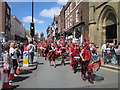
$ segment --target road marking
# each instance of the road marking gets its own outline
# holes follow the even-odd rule
[[[107,70],[113,72],[120,73],[120,71],[112,69],[108,69],[108,68],[101,67],[101,69]]]

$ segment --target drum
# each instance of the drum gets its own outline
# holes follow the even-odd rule
[[[101,65],[101,58],[97,55],[93,55],[92,57],[91,55],[89,66],[88,64],[89,68],[92,68],[94,72],[99,70]]]

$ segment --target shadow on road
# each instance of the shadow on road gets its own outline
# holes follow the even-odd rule
[[[20,86],[18,85],[12,85],[11,88],[11,90],[15,89]]]
[[[20,75],[25,74],[29,74],[33,72],[30,70],[22,70],[20,74]]]
[[[56,64],[56,66],[62,66],[62,64]]]
[[[14,82],[20,82],[30,77],[28,76],[20,76],[16,77],[13,81]]]
[[[104,77],[100,76],[98,76],[95,74],[93,74],[93,80],[95,81],[99,81],[100,82],[104,80]]]
[[[56,64],[56,66],[63,66],[64,64],[63,64],[59,63],[61,64]],[[68,61],[66,64],[65,62],[65,66],[70,64]]]
[[[69,65],[71,64],[68,62],[64,64]]]
[[[34,64],[39,65],[43,65],[45,63],[35,62],[34,63]]]

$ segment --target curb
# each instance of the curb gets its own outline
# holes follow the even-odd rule
[[[114,68],[116,67],[104,66],[106,65],[101,65],[101,67],[112,69],[120,71],[120,68],[118,67]]]
[[[23,67],[23,66],[19,68],[22,70],[33,70],[37,69],[37,65],[33,64],[35,65],[30,65],[27,67]]]

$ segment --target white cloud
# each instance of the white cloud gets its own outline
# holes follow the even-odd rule
[[[58,7],[54,7],[50,9],[44,9],[44,10],[40,12],[40,16],[52,18],[55,16],[53,15],[59,15],[59,14],[61,10],[62,9]]]
[[[23,22],[28,23],[32,22],[32,16],[25,16],[27,17],[23,17]],[[44,21],[33,18],[34,22],[40,24],[44,23]]]
[[[61,5],[65,5],[68,1],[69,0],[58,0],[57,3]]]

